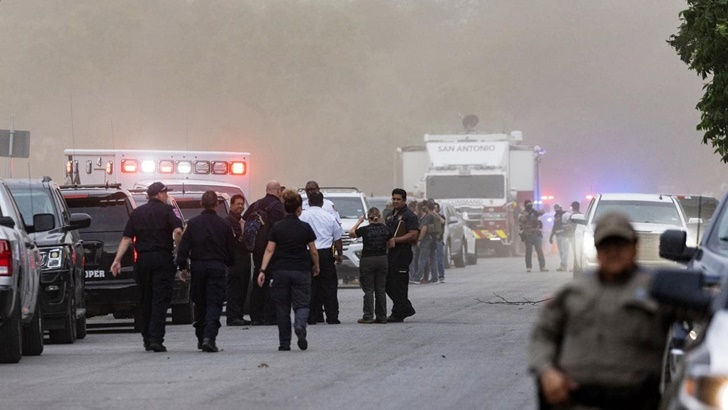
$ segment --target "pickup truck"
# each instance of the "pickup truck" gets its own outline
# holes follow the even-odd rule
[[[33,217],[33,225],[26,228],[14,199],[4,181],[0,181],[0,363],[16,363],[25,355],[42,355],[44,345],[42,323],[42,297],[40,292],[41,270],[41,256],[38,248],[27,232],[52,230],[53,220],[52,215],[40,214]]]

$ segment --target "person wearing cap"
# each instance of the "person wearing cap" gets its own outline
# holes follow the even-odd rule
[[[532,266],[532,255],[534,248],[538,256],[539,267],[541,272],[547,272],[545,265],[545,258],[543,253],[541,223],[538,218],[544,214],[544,210],[540,210],[534,209],[532,201],[528,199],[524,201],[524,209],[520,214],[518,220],[521,231],[521,237],[525,244],[525,262],[527,272],[531,272]]]
[[[165,352],[166,348],[163,344],[165,333],[166,314],[170,305],[176,270],[173,254],[175,247],[179,244],[183,231],[183,222],[174,212],[174,207],[167,204],[168,188],[160,182],[154,182],[147,188],[148,202],[132,211],[123,232],[123,236],[111,267],[112,275],[117,276],[121,269],[121,259],[132,244],[137,254],[135,265],[135,280],[141,296],[139,330],[142,334],[145,351]]]
[[[181,276],[186,280],[188,267],[191,275],[191,297],[195,305],[195,331],[198,341],[198,349],[208,352],[219,352],[216,341],[220,325],[220,318],[225,297],[227,271],[236,261],[235,237],[230,224],[216,213],[217,201],[217,192],[209,190],[203,193],[200,203],[204,209],[201,214],[190,219],[180,242],[176,262],[181,272]],[[188,266],[188,257],[191,261],[191,266]]]
[[[556,237],[556,243],[560,258],[560,267],[555,271],[562,272],[567,271],[569,248],[569,240],[566,233],[562,219],[562,217],[565,212],[559,204],[554,204],[554,213],[553,224],[550,237],[549,238],[549,243],[553,244],[554,237]]]
[[[616,213],[610,213],[602,216],[597,222],[594,233],[598,264],[595,272],[579,277],[565,285],[546,303],[532,331],[529,348],[529,369],[537,380],[541,408],[576,409],[656,409],[659,402],[659,384],[666,334],[672,320],[649,295],[651,274],[636,263],[638,237],[626,216]]]

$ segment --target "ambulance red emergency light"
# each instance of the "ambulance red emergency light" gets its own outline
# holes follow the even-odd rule
[[[249,170],[251,154],[247,152],[199,151],[99,149],[67,149],[63,151],[66,157],[65,184],[70,185],[75,184],[79,185],[120,183],[123,188],[143,187],[154,181],[161,181],[175,190],[184,185],[186,190],[201,190],[210,189],[234,195],[239,189],[248,199],[250,184]]]

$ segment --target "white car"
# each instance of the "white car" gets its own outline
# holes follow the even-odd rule
[[[594,227],[598,219],[603,215],[609,212],[621,212],[630,218],[638,236],[638,249],[637,262],[643,265],[675,265],[675,263],[659,256],[659,250],[660,234],[669,229],[676,229],[688,232],[688,222],[677,200],[672,195],[652,194],[613,193],[596,195],[592,200],[585,214],[576,214],[571,217],[571,221],[576,224],[574,242],[574,271],[575,275],[589,268],[597,267],[596,252],[594,241]]]

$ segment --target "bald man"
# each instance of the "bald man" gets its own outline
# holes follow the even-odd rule
[[[247,221],[254,212],[260,215],[264,215],[263,220],[264,224],[258,232],[255,248],[252,252],[254,265],[254,272],[259,272],[262,267],[262,262],[265,249],[267,242],[267,234],[273,225],[284,218],[285,214],[284,206],[280,199],[281,191],[281,186],[279,182],[275,180],[271,180],[266,185],[266,195],[262,198],[251,204],[242,216],[242,219]],[[253,286],[251,290],[250,309],[251,325],[255,326],[264,325],[276,325],[276,315],[273,303],[269,296],[269,282],[267,279],[262,287],[257,286]]]

